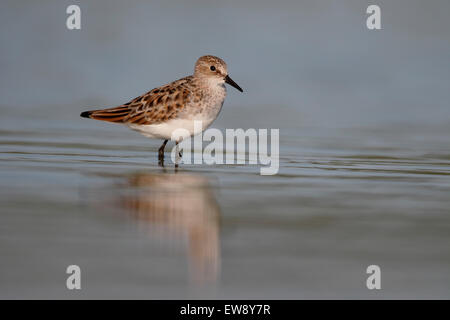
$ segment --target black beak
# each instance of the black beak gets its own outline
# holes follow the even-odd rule
[[[227,75],[225,78],[225,82],[235,88],[241,92],[243,92],[242,88],[241,88]]]

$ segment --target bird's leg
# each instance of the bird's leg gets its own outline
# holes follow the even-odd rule
[[[175,153],[176,151],[175,164],[175,168],[178,168],[178,164],[181,159],[181,152],[179,150],[179,143],[180,142],[176,141],[176,149]]]
[[[164,150],[166,145],[168,141],[169,140],[165,140],[161,146],[158,150],[158,163],[162,166],[164,166]]]

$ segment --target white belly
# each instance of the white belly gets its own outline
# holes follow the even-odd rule
[[[214,120],[214,118],[205,119],[201,118],[194,119],[175,119],[167,121],[168,122],[152,125],[145,125],[129,124],[128,126],[132,129],[142,134],[147,137],[157,139],[172,140],[176,140],[180,141],[183,139],[200,133],[208,128]]]

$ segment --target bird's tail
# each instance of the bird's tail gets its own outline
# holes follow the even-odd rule
[[[80,114],[81,117],[104,121],[120,123],[125,121],[129,114],[131,110],[126,106],[119,106],[119,107],[97,110],[85,111]]]

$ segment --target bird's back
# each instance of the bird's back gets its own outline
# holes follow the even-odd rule
[[[88,111],[81,113],[82,117],[111,122],[127,124],[149,125],[161,123],[178,117],[185,109],[195,97],[195,84],[193,80],[193,76],[188,76],[152,90],[120,106],[110,108]]]

